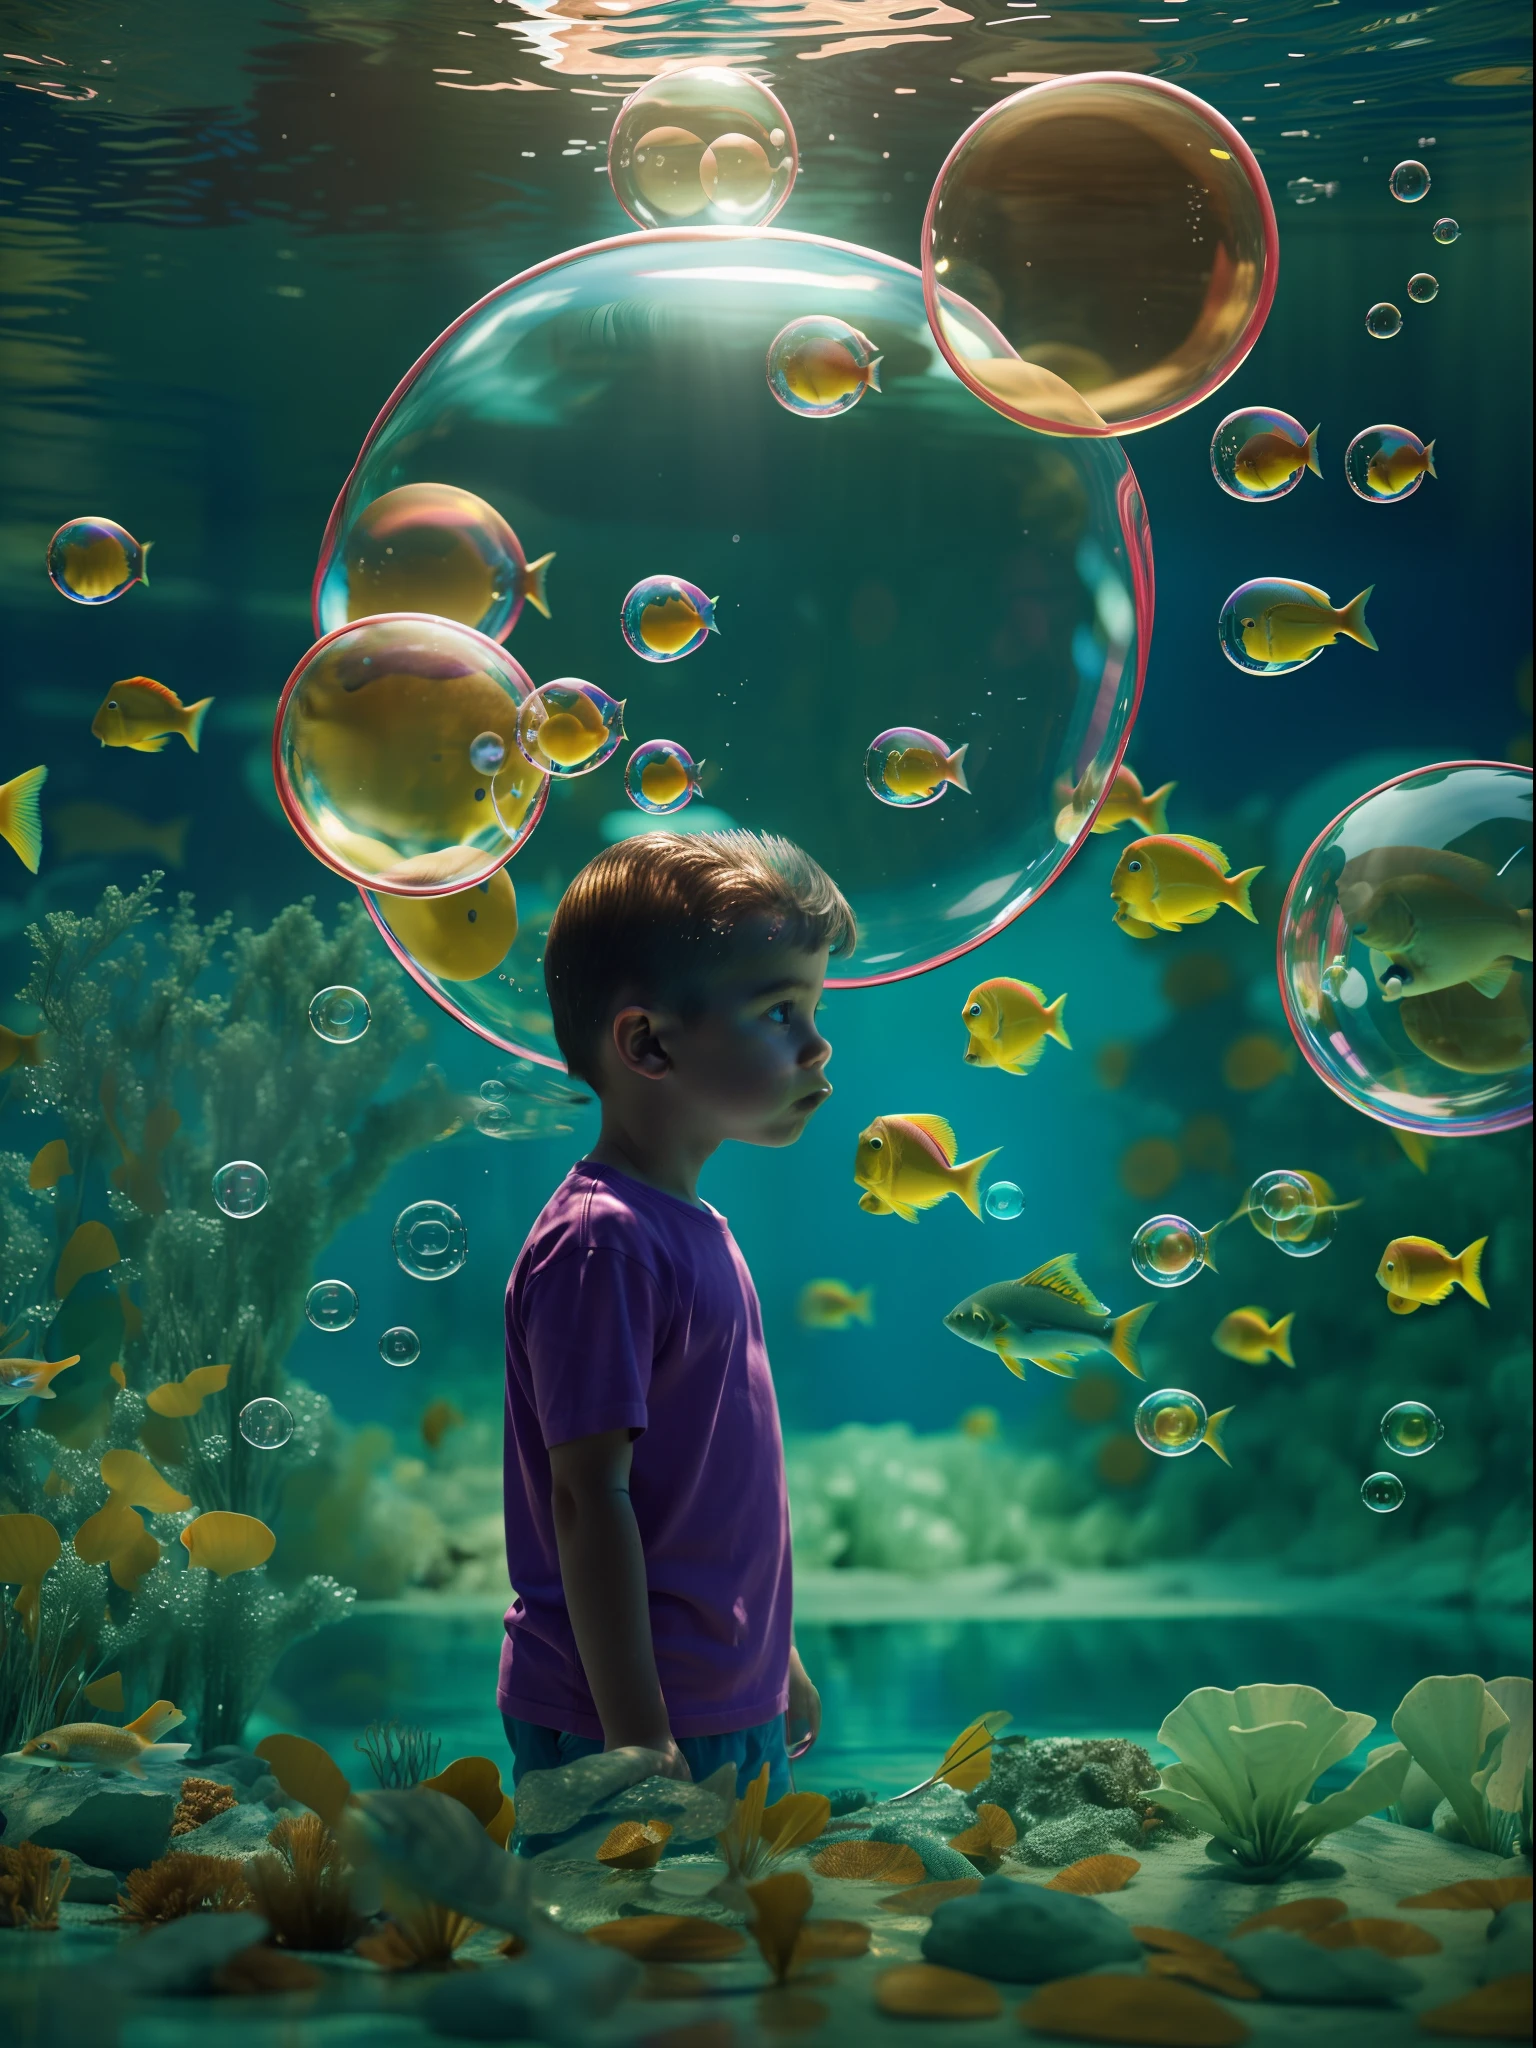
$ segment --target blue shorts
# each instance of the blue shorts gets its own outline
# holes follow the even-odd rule
[[[741,1797],[766,1762],[769,1770],[768,1799],[771,1803],[791,1791],[783,1714],[757,1726],[729,1733],[676,1738],[695,1781],[703,1780],[729,1761],[737,1767],[737,1796]],[[538,1725],[503,1714],[503,1722],[513,1754],[513,1788],[527,1771],[554,1769],[603,1750],[602,1741]]]

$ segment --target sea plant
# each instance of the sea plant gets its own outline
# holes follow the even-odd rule
[[[194,1913],[245,1911],[252,1903],[241,1863],[237,1859],[175,1851],[127,1874],[125,1888],[116,1898],[117,1917],[142,1929],[167,1923]]]
[[[183,1778],[170,1830],[172,1838],[190,1833],[223,1812],[233,1809],[238,1803],[237,1796],[231,1787],[219,1781],[195,1776]]]
[[[1190,1694],[1164,1721],[1158,1737],[1180,1760],[1162,1771],[1159,1786],[1148,1795],[1152,1803],[1182,1816],[1212,1837],[1206,1853],[1242,1878],[1257,1882],[1277,1881],[1305,1860],[1317,1840],[1391,1804],[1399,1795],[1410,1763],[1407,1750],[1398,1744],[1375,1752],[1351,1783],[1313,1804],[1307,1796],[1324,1772],[1347,1756],[1375,1726],[1373,1717],[1338,1709],[1317,1689],[1295,1685],[1253,1685],[1230,1692],[1206,1687]]]
[[[37,1844],[23,1843],[13,1846],[0,1846],[0,1927],[38,1931],[55,1931],[59,1927],[58,1907],[68,1887],[71,1870],[70,1858]]]
[[[437,1901],[391,1889],[387,1894],[388,1916],[380,1927],[356,1941],[356,1952],[388,1971],[445,1970],[454,1967],[455,1952],[479,1929],[476,1922]]]
[[[284,1817],[268,1835],[269,1849],[250,1859],[244,1869],[254,1907],[269,1923],[274,1941],[281,1947],[309,1950],[342,1950],[350,1947],[364,1925],[352,1899],[352,1874],[337,1840],[315,1813]]]
[[[388,1790],[411,1789],[435,1772],[440,1746],[440,1740],[422,1728],[393,1718],[372,1721],[352,1746],[366,1756],[379,1787]]]
[[[1474,1674],[1429,1676],[1410,1689],[1393,1717],[1393,1730],[1442,1801],[1432,1814],[1435,1832],[1496,1854],[1530,1853],[1532,1837],[1532,1681],[1508,1676],[1487,1684]]]
[[[742,1887],[766,1875],[779,1860],[824,1832],[830,1817],[830,1801],[822,1794],[792,1793],[772,1804],[767,1804],[768,1768],[765,1764],[742,1798],[736,1800],[729,1823],[717,1837],[717,1846],[727,1865],[726,1886]]]

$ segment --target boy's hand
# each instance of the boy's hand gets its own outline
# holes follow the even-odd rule
[[[669,1733],[653,1741],[642,1743],[605,1742],[605,1754],[622,1749],[657,1759],[651,1775],[691,1782],[691,1770],[675,1741]]]
[[[818,1738],[821,1722],[821,1702],[819,1693],[806,1672],[797,1649],[791,1647],[789,1660],[788,1701],[786,1713],[786,1743],[790,1759],[794,1760],[808,1752]]]

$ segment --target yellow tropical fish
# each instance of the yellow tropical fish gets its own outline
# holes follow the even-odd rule
[[[1047,1036],[1072,1049],[1061,1018],[1066,993],[1048,1005],[1042,991],[1032,984],[1003,976],[983,983],[969,993],[961,1017],[970,1036],[964,1058],[967,1064],[996,1067],[1015,1075],[1024,1074],[1040,1059]]]
[[[832,336],[812,335],[796,344],[783,363],[782,372],[787,389],[805,404],[817,407],[829,405],[862,387],[880,392],[879,367],[882,357],[878,354],[862,366],[845,343]]]
[[[62,1360],[50,1362],[18,1357],[0,1357],[0,1409],[16,1406],[28,1398],[56,1399],[51,1387],[51,1379],[80,1361],[80,1353]]]
[[[1490,1000],[1500,995],[1511,977],[1513,961],[1532,959],[1532,911],[1505,903],[1493,890],[1494,872],[1483,863],[1465,859],[1455,879],[1444,872],[1398,872],[1362,898],[1362,891],[1351,890],[1353,934],[1369,949],[1373,978],[1386,1001],[1420,997],[1464,984]]]
[[[1262,869],[1257,866],[1230,876],[1228,858],[1218,845],[1189,835],[1155,835],[1131,842],[1122,854],[1110,882],[1111,895],[1117,906],[1116,922],[1139,938],[1151,933],[1135,929],[1136,925],[1150,927],[1152,931],[1171,931],[1209,919],[1223,903],[1251,922],[1257,922],[1250,900],[1250,886]]]
[[[1117,771],[1091,829],[1094,835],[1110,833],[1129,821],[1145,834],[1161,834],[1167,832],[1166,803],[1178,783],[1170,781],[1151,793],[1144,792],[1136,773],[1124,763]]]
[[[1105,1351],[1137,1379],[1143,1377],[1137,1346],[1139,1331],[1156,1304],[1146,1304],[1115,1317],[1085,1285],[1070,1254],[1060,1255],[1021,1278],[987,1285],[961,1301],[943,1319],[945,1326],[963,1341],[994,1352],[1011,1373],[1022,1379],[1026,1359],[1059,1376],[1075,1377],[1077,1359]]]
[[[49,822],[62,858],[69,859],[91,854],[149,853],[173,869],[184,865],[186,835],[191,823],[190,817],[179,817],[156,824],[115,805],[91,802],[76,802],[51,809]]]
[[[157,1701],[133,1721],[120,1728],[97,1722],[60,1725],[30,1740],[8,1758],[43,1767],[124,1770],[143,1778],[142,1762],[146,1758],[168,1761],[185,1757],[191,1745],[184,1743],[163,1743],[157,1739],[162,1733],[182,1723],[187,1717],[168,1700]]]
[[[44,1057],[42,1046],[45,1033],[41,1030],[28,1034],[19,1034],[0,1024],[0,1073],[17,1063],[33,1067],[42,1064]]]
[[[1267,663],[1301,663],[1335,641],[1342,634],[1374,652],[1378,646],[1365,620],[1364,609],[1374,586],[1365,588],[1341,610],[1335,609],[1324,591],[1297,581],[1277,578],[1257,581],[1245,586],[1237,623],[1243,647],[1252,659]]]
[[[1388,1294],[1388,1308],[1395,1314],[1407,1316],[1423,1305],[1444,1302],[1457,1284],[1484,1308],[1489,1305],[1480,1275],[1481,1256],[1488,1241],[1486,1235],[1472,1243],[1459,1255],[1452,1255],[1445,1246],[1423,1237],[1407,1236],[1391,1240],[1383,1255],[1375,1277]]]
[[[435,1450],[450,1430],[464,1425],[465,1419],[463,1412],[452,1402],[444,1398],[439,1398],[430,1404],[421,1417],[420,1432],[428,1447]]]
[[[651,804],[672,807],[687,791],[697,792],[701,789],[700,772],[705,764],[701,762],[685,766],[675,753],[660,753],[643,764],[639,777],[641,792]]]
[[[1233,475],[1250,492],[1272,492],[1305,467],[1320,478],[1322,474],[1316,451],[1317,427],[1300,442],[1282,430],[1274,429],[1253,435],[1244,444],[1233,460]]]
[[[968,742],[947,755],[927,746],[912,746],[902,749],[893,749],[887,754],[881,773],[885,785],[892,794],[899,797],[929,797],[946,782],[970,795],[963,767]]]
[[[1253,1366],[1261,1366],[1272,1356],[1291,1369],[1296,1365],[1289,1345],[1294,1313],[1289,1313],[1270,1326],[1264,1308],[1246,1307],[1232,1312],[1221,1321],[1211,1339],[1216,1349],[1227,1355]]]
[[[185,706],[175,692],[154,680],[141,676],[124,679],[112,686],[92,722],[91,731],[103,747],[124,747],[147,753],[159,753],[173,734],[182,736],[194,753],[199,751],[201,727],[212,700],[211,696]]]
[[[646,604],[640,614],[639,633],[646,646],[657,653],[671,655],[685,647],[703,631],[719,633],[713,610],[719,599],[706,598],[702,608],[683,592],[675,589],[671,594]]]
[[[798,1319],[805,1328],[841,1332],[856,1320],[867,1327],[873,1327],[873,1289],[852,1290],[839,1279],[822,1279],[809,1282],[800,1293],[797,1311]]]
[[[1531,1062],[1531,1021],[1521,980],[1512,977],[1493,999],[1468,982],[1427,994],[1410,991],[1411,1000],[1402,1000],[1398,1013],[1405,1035],[1425,1056],[1453,1070],[1477,1074],[1515,1071]],[[1427,1166],[1427,1151],[1414,1161],[1423,1171]],[[1400,1142],[1417,1134],[1393,1131]]]
[[[24,865],[34,874],[38,871],[42,847],[42,833],[38,794],[48,774],[47,766],[38,766],[15,777],[0,786],[0,836],[10,845]]]
[[[1433,460],[1434,440],[1421,450],[1406,442],[1388,449],[1380,449],[1369,459],[1365,482],[1372,492],[1387,498],[1396,497],[1418,476],[1438,477]]]
[[[442,981],[468,981],[489,973],[499,965],[518,936],[518,914],[514,887],[504,868],[496,871],[487,881],[448,895],[433,897],[393,897],[380,892],[375,899],[386,924],[414,962]]]
[[[999,1147],[965,1163],[955,1164],[956,1142],[952,1128],[944,1118],[926,1113],[901,1113],[878,1117],[858,1138],[853,1176],[864,1191],[859,1206],[874,1215],[895,1214],[913,1223],[919,1210],[933,1206],[952,1193],[980,1220],[979,1175]]]

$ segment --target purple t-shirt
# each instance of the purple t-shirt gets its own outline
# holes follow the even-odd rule
[[[723,1215],[649,1187],[604,1164],[583,1160],[575,1166],[536,1220],[513,1270],[506,1297],[505,1517],[509,1574],[517,1596],[507,1614],[498,1693],[501,1711],[537,1724],[600,1739],[603,1733],[582,1669],[564,1600],[551,1505],[549,1446],[625,1427],[634,1434],[630,1494],[645,1556],[654,1651],[673,1736],[717,1735],[757,1725],[786,1710],[792,1600],[788,1508],[779,1420],[755,1287]]]

